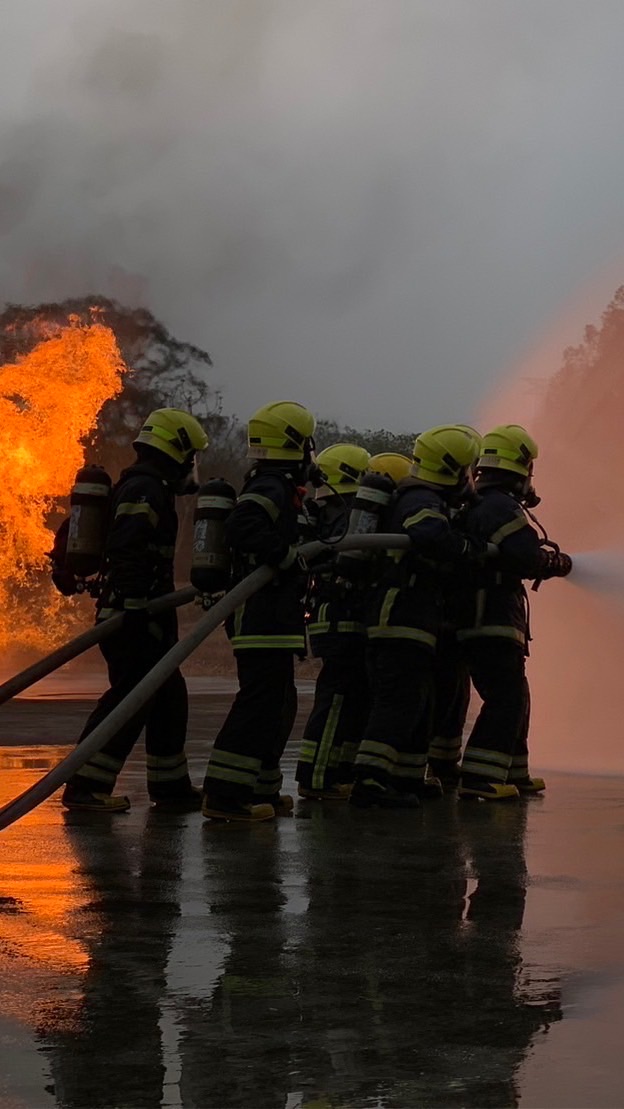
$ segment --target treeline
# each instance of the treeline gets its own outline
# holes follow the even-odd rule
[[[128,370],[121,393],[102,407],[96,430],[85,445],[86,459],[104,466],[114,478],[133,460],[132,442],[145,416],[154,408],[171,406],[190,410],[207,430],[211,446],[201,459],[200,476],[204,479],[213,476],[223,477],[239,488],[248,467],[245,414],[224,414],[222,396],[209,380],[213,361],[207,351],[177,338],[146,309],[129,307],[99,295],[32,306],[8,304],[0,315],[0,364],[14,362],[57,329],[73,319],[85,324],[98,322],[111,327]],[[316,442],[318,451],[338,441],[348,441],[363,446],[372,454],[388,451],[411,454],[414,434],[398,434],[382,429],[358,430],[321,417],[317,426]],[[178,505],[181,519],[180,572],[182,576],[190,555],[190,519],[192,504],[182,499]]]
[[[596,545],[624,537],[624,513],[622,509],[622,475],[624,456],[624,286],[620,286],[602,314],[598,325],[588,324],[584,329],[582,342],[564,350],[561,366],[548,384],[535,432],[542,449],[538,465],[539,486],[546,499],[555,524],[564,529],[563,534],[576,534],[581,520],[584,534]]]
[[[246,413],[224,414],[221,393],[210,383],[211,357],[207,351],[177,338],[146,309],[126,307],[111,299],[94,296],[32,306],[8,304],[0,315],[0,363],[14,362],[59,326],[65,325],[72,317],[83,323],[101,322],[112,329],[128,369],[121,393],[103,406],[96,431],[86,446],[89,459],[118,472],[132,457],[131,442],[144,417],[151,409],[163,406],[179,407],[191,411],[205,427],[210,437],[211,447],[202,464],[210,470],[238,484],[246,468]],[[415,434],[399,434],[383,429],[356,429],[322,417],[318,422],[316,437],[318,451],[337,441],[349,441],[365,447],[372,454],[388,451],[411,453]]]

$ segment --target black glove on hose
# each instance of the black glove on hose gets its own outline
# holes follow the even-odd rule
[[[565,577],[569,575],[573,568],[573,563],[571,558],[567,553],[560,552],[557,557],[557,568],[555,576],[560,577]]]
[[[73,596],[78,592],[76,579],[72,572],[61,567],[57,568],[55,567],[52,572],[52,581],[58,591],[65,596]]]
[[[485,560],[488,555],[488,543],[483,539],[473,536],[465,537],[466,547],[463,555],[471,562],[480,562]]]
[[[569,575],[573,567],[572,561],[569,555],[558,551],[549,550],[545,552],[546,558],[545,566],[540,576],[541,580],[545,580],[556,577],[565,577]]]

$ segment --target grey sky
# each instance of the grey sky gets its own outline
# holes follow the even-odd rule
[[[286,396],[349,422],[406,430],[440,420],[469,418],[481,399],[578,291],[624,254],[624,4],[618,0],[93,0],[24,0],[4,6],[0,58],[0,297],[29,302],[97,291],[141,296],[180,336],[208,346],[228,405],[243,416],[263,401]]]

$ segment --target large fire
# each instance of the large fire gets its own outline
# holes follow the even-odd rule
[[[23,648],[47,649],[64,639],[71,624],[71,607],[53,589],[42,573],[49,564],[46,556],[54,539],[46,521],[70,490],[76,472],[84,460],[84,440],[94,428],[102,404],[120,391],[125,367],[112,330],[98,322],[86,324],[72,317],[66,326],[52,328],[44,323],[39,333],[45,336],[32,351],[15,362],[0,367],[0,649],[5,657],[8,649]]]

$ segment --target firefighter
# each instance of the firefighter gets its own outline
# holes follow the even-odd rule
[[[503,424],[484,436],[476,481],[479,500],[467,513],[463,524],[469,536],[498,546],[498,556],[477,568],[458,609],[458,640],[463,646],[472,682],[483,703],[463,754],[459,796],[501,800],[544,791],[544,781],[529,774],[528,757],[529,690],[525,672],[529,635],[527,595],[522,581],[566,576],[572,569],[571,559],[553,544],[547,550],[525,511],[539,502],[532,485],[533,466],[539,447],[521,426]]]
[[[91,714],[78,742],[82,741],[116,707],[177,641],[177,617],[173,611],[153,617],[147,613],[148,602],[174,590],[174,554],[178,525],[174,497],[196,492],[194,469],[196,452],[204,450],[209,443],[204,429],[191,414],[170,407],[151,412],[134,443],[137,461],[123,472],[114,489],[102,570],[103,582],[97,604],[97,621],[102,621],[121,611],[125,614],[122,628],[100,645],[107,664],[110,685]],[[159,807],[182,809],[200,808],[201,793],[191,786],[184,749],[188,710],[186,683],[178,669],[121,730],[68,781],[61,801],[67,809],[123,811],[131,807],[127,797],[113,794],[116,779],[141,732],[146,731],[147,782],[150,799]]]
[[[471,687],[469,671],[461,646],[457,641],[456,629],[452,619],[452,598],[446,596],[445,601],[445,613],[437,645],[434,682],[435,686],[435,701],[433,735],[429,751],[428,765],[430,777],[426,781],[437,780],[444,791],[455,790],[459,779],[459,766],[462,750],[463,733],[470,702]],[[476,496],[475,490],[469,489],[464,504],[451,509],[451,516],[460,528],[463,515]],[[473,437],[479,456],[481,447],[481,436],[472,426],[458,425]],[[477,456],[473,469],[476,469]]]
[[[411,539],[411,550],[386,552],[379,583],[373,594],[368,634],[371,650],[372,708],[356,760],[356,781],[350,801],[360,807],[415,808],[424,794],[424,778],[431,733],[434,686],[434,660],[441,618],[445,574],[466,560],[481,554],[486,545],[471,542],[450,525],[451,506],[462,498],[472,479],[471,468],[477,456],[474,440],[463,428],[449,425],[429,429],[416,439],[412,475],[400,482],[382,530],[392,533],[404,532]]]
[[[203,813],[207,818],[246,821],[266,820],[292,809],[292,798],[280,794],[282,779],[279,764],[297,705],[294,683],[294,657],[305,653],[304,599],[308,575],[298,556],[303,490],[313,455],[314,416],[298,403],[283,401],[265,405],[248,421],[249,457],[254,461],[237,503],[226,524],[227,539],[232,551],[236,579],[240,580],[258,566],[267,565],[277,570],[273,581],[258,591],[226,621],[226,630],[234,651],[240,688],[217,738],[205,775]]]
[[[366,629],[363,610],[365,594],[361,587],[339,576],[334,559],[330,557],[315,568],[308,600],[309,617],[308,635],[311,654],[323,662],[317,678],[313,707],[305,727],[296,772],[299,796],[323,800],[346,800],[350,792],[357,744],[367,717],[366,644]],[[370,456],[364,448],[346,443],[338,443],[323,450],[316,459],[326,483],[316,491],[315,501],[317,538],[333,542],[346,534],[349,514],[361,476],[369,466]]]

